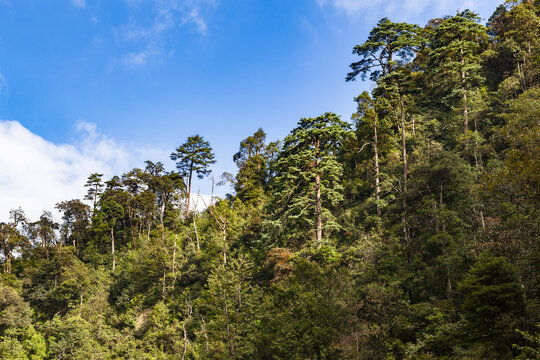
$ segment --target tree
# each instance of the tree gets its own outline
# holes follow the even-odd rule
[[[527,90],[540,82],[540,72],[537,65],[537,58],[540,51],[540,42],[537,35],[540,31],[540,13],[538,9],[538,3],[533,0],[507,1],[504,5],[500,5],[489,20],[490,34],[493,38],[494,56],[490,57],[491,65],[498,66],[492,70],[500,72],[493,74],[499,81],[513,88],[514,97],[518,94]]]
[[[13,252],[21,251],[28,243],[28,239],[22,235],[19,229],[21,225],[26,225],[27,221],[26,217],[22,209],[18,208],[10,211],[10,223],[0,223],[0,249],[2,250],[4,259],[4,272],[11,275],[12,269]]]
[[[45,249],[45,253],[47,258],[49,257],[49,251],[48,247],[56,242],[57,237],[55,231],[59,228],[59,224],[55,222],[50,211],[44,211],[40,217],[39,221],[32,222],[27,224],[27,230],[30,238],[35,242],[39,242],[42,249]]]
[[[80,244],[84,236],[90,220],[89,216],[90,210],[89,206],[83,203],[79,199],[65,201],[55,204],[57,209],[63,212],[62,218],[64,222],[61,228],[61,232],[65,245],[71,240],[72,245],[76,251],[78,242]]]
[[[32,309],[13,288],[6,286],[0,284],[0,358],[8,360],[30,359],[35,360],[40,360],[45,358],[46,352],[46,344],[44,338],[35,329],[32,325]]]
[[[345,271],[335,269],[330,266],[326,267],[300,258],[294,261],[294,271],[283,280],[272,284],[262,308],[261,331],[257,343],[257,359],[341,359],[345,358],[341,352],[340,336],[344,334],[350,320],[347,316],[346,302],[348,297],[346,284],[350,282]]]
[[[266,221],[267,227],[270,231],[268,235],[281,237],[291,244],[295,242],[299,245],[306,240],[306,233],[315,233],[315,241],[319,247],[322,243],[323,231],[331,232],[340,228],[332,211],[343,198],[342,189],[340,178],[343,170],[342,165],[338,160],[339,150],[345,140],[355,136],[350,129],[350,125],[340,120],[338,116],[332,113],[327,113],[316,118],[304,118],[299,121],[298,125],[285,139],[283,148],[277,159],[277,174],[273,181],[274,195],[268,207],[270,219]]]
[[[377,91],[379,96],[397,97],[399,108],[399,119],[401,123],[403,175],[402,196],[403,213],[402,218],[405,243],[409,243],[409,237],[407,225],[407,204],[406,199],[408,175],[408,165],[407,161],[404,98],[406,93],[405,89],[408,78],[408,72],[404,67],[409,59],[414,55],[416,49],[421,43],[420,28],[415,25],[404,23],[394,23],[384,17],[371,32],[365,44],[357,45],[352,52],[364,58],[360,61],[349,65],[354,70],[346,76],[346,81],[353,81],[359,74],[363,80],[369,73],[369,78],[373,81],[378,81]]]
[[[164,224],[164,217],[167,206],[178,190],[181,190],[185,187],[181,175],[173,172],[169,173],[165,172],[163,165],[161,162],[154,163],[150,161],[144,161],[147,165],[145,169],[148,175],[146,181],[149,187],[155,194],[158,202],[160,223],[163,228]]]
[[[239,258],[230,260],[227,266],[223,264],[213,269],[208,279],[208,288],[205,301],[207,312],[210,353],[213,359],[238,359],[253,358],[254,348],[254,337],[258,314],[257,310],[260,303],[260,291],[258,287],[250,283],[251,274],[253,270],[252,264],[245,258]]]
[[[523,292],[517,278],[515,269],[502,258],[492,257],[484,253],[470,270],[466,278],[459,283],[458,290],[462,293],[464,298],[462,307],[465,315],[473,330],[474,334],[482,341],[489,343],[489,347],[496,348],[501,355],[505,355],[510,351],[512,342],[508,343],[509,338],[508,332],[513,333],[513,330],[523,314],[525,307]]]
[[[415,47],[419,45],[419,41],[418,34],[420,30],[418,26],[405,23],[394,23],[383,17],[371,31],[366,41],[361,45],[356,45],[353,49],[353,54],[361,56],[362,60],[355,62],[350,65],[352,71],[347,74],[346,81],[353,81],[359,74],[364,81],[369,74],[369,80],[375,81],[391,73],[396,68],[405,64],[414,54]]]
[[[79,316],[75,316],[62,319],[56,317],[51,321],[46,324],[45,331],[49,339],[49,350],[51,358],[62,360],[69,360],[67,359],[80,360],[87,359],[92,360],[96,360],[105,358],[106,351],[96,339],[92,331],[93,326],[87,321]]]
[[[234,162],[238,165],[238,172],[236,176],[235,187],[236,192],[240,199],[247,201],[255,199],[261,199],[264,193],[268,180],[268,165],[269,155],[267,151],[267,145],[265,144],[266,134],[262,129],[258,129],[254,134],[241,141],[239,151],[233,157]]]
[[[211,171],[207,168],[212,164],[215,163],[214,154],[208,142],[204,140],[202,136],[198,135],[191,136],[170,155],[171,160],[176,161],[176,166],[181,176],[187,177],[188,182],[187,195],[186,218],[189,214],[190,210],[190,201],[192,186],[192,177],[195,172],[200,180],[205,176],[209,175]]]
[[[85,187],[88,187],[88,191],[84,199],[89,200],[93,202],[93,210],[95,211],[100,194],[103,192],[104,185],[102,179],[103,174],[94,173],[89,176]]]
[[[108,200],[101,205],[101,210],[104,214],[104,219],[110,233],[111,243],[112,267],[113,272],[116,266],[115,243],[114,231],[117,221],[122,218],[124,214],[124,210],[122,206],[113,200]]]
[[[380,200],[380,176],[379,153],[378,126],[379,122],[378,115],[375,109],[375,105],[369,94],[365,91],[354,100],[357,102],[357,112],[352,116],[357,122],[357,129],[364,124],[372,128],[372,140],[375,177],[374,181],[376,208],[376,212],[377,216],[381,217]],[[364,145],[362,145],[361,152],[363,149]],[[369,142],[364,144],[369,145]]]
[[[486,28],[478,23],[479,17],[467,9],[455,16],[445,19],[434,28],[430,37],[428,63],[431,80],[437,94],[447,106],[459,106],[462,111],[462,132],[466,135],[469,130],[470,97],[476,95],[478,88],[484,80],[481,71],[480,55],[487,45],[488,37]],[[456,100],[462,104],[457,105]]]

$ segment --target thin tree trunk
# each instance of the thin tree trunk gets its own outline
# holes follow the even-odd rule
[[[182,328],[184,337],[184,341],[182,355],[181,359],[184,360],[187,350],[188,339],[187,335],[187,331],[186,326],[188,321],[190,320],[192,312],[192,306],[188,304],[187,307],[188,307],[187,311],[188,315],[187,317],[182,324]]]
[[[202,315],[200,315],[201,319],[202,328],[204,337],[205,337],[205,353],[207,354],[209,350],[209,346],[208,335],[206,330],[206,326],[204,318]]]
[[[316,174],[315,178],[316,194],[315,213],[316,219],[316,239],[318,248],[320,248],[322,244],[322,216],[321,193],[321,175],[319,172],[320,157],[319,153],[319,149],[320,143],[318,138],[315,143],[316,153],[316,165],[315,163]]]
[[[160,223],[163,229],[164,225],[164,213],[166,205],[164,197],[165,197],[163,193],[161,196],[160,214]]]
[[[83,297],[83,291],[81,291],[79,297],[80,298],[79,301],[79,315],[80,317],[82,313]]]
[[[116,262],[115,257],[115,246],[114,233],[114,229],[111,225],[111,239],[112,257],[113,257],[112,270],[115,271]]]
[[[435,233],[438,234],[440,230],[439,217],[438,212],[439,212],[437,204],[437,203],[434,199],[433,206],[434,215],[435,225]]]
[[[12,256],[10,252],[6,252],[8,253],[5,253],[5,259],[6,259],[4,271],[7,274],[11,274],[12,264]]]
[[[97,205],[98,189],[98,185],[96,182],[95,186],[94,201],[93,208],[94,213]]]
[[[172,270],[174,279],[173,286],[174,288],[174,283],[176,280],[176,255],[177,239],[177,235],[175,235],[175,238],[173,248],[172,268]]]
[[[165,262],[163,270],[162,283],[162,297],[165,298],[166,292],[166,273],[167,265]]]
[[[200,248],[200,244],[198,232],[195,219],[196,217],[194,214],[193,219],[193,224],[195,233],[197,249],[199,252]]]
[[[316,240],[318,244],[317,246],[320,248],[322,244],[322,229],[321,198],[320,179],[320,175],[321,174],[317,173],[315,178],[316,182],[316,204],[315,208],[316,222]]]
[[[523,93],[526,89],[526,84],[525,79],[523,75],[522,69],[521,69],[522,67],[519,61],[519,59],[517,64],[518,70],[518,72],[520,80],[520,83]]]
[[[222,228],[223,236],[222,234],[223,240],[223,255],[224,267],[227,263],[227,255],[226,248],[227,232],[226,223],[226,219],[224,219]]]
[[[192,183],[192,176],[193,168],[191,165],[190,169],[188,181],[188,189],[187,200],[186,215],[186,219],[189,215],[190,211],[190,202]]]
[[[375,179],[376,201],[376,208],[377,216],[379,217],[381,216],[380,201],[380,174],[379,163],[378,148],[378,144],[377,121],[375,121],[374,126],[374,135],[373,137],[374,141],[373,145],[374,149],[375,173]]]

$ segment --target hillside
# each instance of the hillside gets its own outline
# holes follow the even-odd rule
[[[12,210],[9,222],[0,224],[0,359],[540,359],[540,0],[524,0],[502,3],[485,25],[470,11],[430,20],[424,27],[383,18],[352,50],[358,61],[343,69],[344,81],[374,81],[374,90],[357,95],[357,112],[350,117],[329,112],[313,118],[302,118],[284,139],[269,142],[262,128],[242,141],[233,159],[238,168],[222,175],[209,173],[216,154],[202,135],[190,136],[169,155],[178,167],[168,173],[161,162],[151,162],[107,180],[99,173],[89,175],[84,199],[59,200],[60,222],[48,211],[38,219],[28,219],[21,208]],[[197,177],[232,190],[225,198],[197,196],[193,183]]]

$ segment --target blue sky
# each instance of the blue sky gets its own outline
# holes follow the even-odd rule
[[[348,120],[354,109],[353,97],[371,85],[363,82],[346,83],[344,79],[349,64],[356,59],[350,54],[353,46],[364,41],[371,28],[384,15],[395,21],[406,21],[424,25],[430,18],[455,13],[458,9],[471,8],[487,19],[499,2],[495,0],[385,0],[33,0],[0,0],[0,162],[4,175],[0,175],[0,198],[5,198],[0,213],[18,205],[32,209],[53,204],[82,192],[81,183],[91,171],[101,170],[110,175],[123,172],[145,160],[162,161],[172,169],[168,154],[188,136],[198,132],[210,141],[217,154],[216,175],[235,170],[232,157],[240,141],[262,126],[270,140],[284,137],[301,117],[308,117],[331,111]],[[49,178],[31,196],[23,187],[26,183],[12,173],[33,177]],[[6,175],[6,166],[17,166],[18,170]],[[49,195],[46,200],[38,201],[43,191]],[[201,185],[207,191],[208,181]]]

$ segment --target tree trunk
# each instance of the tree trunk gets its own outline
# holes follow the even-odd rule
[[[200,314],[202,327],[203,334],[205,338],[205,354],[208,354],[209,348],[208,334],[207,334],[205,321],[203,316],[201,315]]]
[[[226,223],[226,219],[224,219],[223,222],[222,230],[223,234],[222,233],[223,245],[222,243],[223,249],[223,255],[224,267],[227,263],[226,242],[227,238],[227,232]]]
[[[321,175],[318,168],[320,163],[320,156],[319,152],[320,142],[318,138],[315,143],[316,153],[316,162],[315,166],[316,174],[315,178],[316,194],[315,212],[316,222],[316,240],[318,248],[320,248],[322,244],[322,216],[321,193]]]
[[[111,225],[110,234],[111,232],[111,245],[113,261],[112,266],[112,270],[115,271],[116,260],[115,259],[115,246],[114,233],[114,229]]]
[[[4,272],[7,274],[11,274],[12,264],[12,256],[11,252],[7,251],[9,252],[5,252],[5,263]]]
[[[189,215],[190,211],[190,202],[192,183],[192,178],[193,166],[191,165],[189,174],[188,183],[187,205],[186,210],[186,219]]]
[[[193,223],[195,234],[196,240],[197,250],[200,250],[200,244],[198,232],[195,219],[196,217],[194,214],[193,219]]]
[[[188,321],[190,320],[192,312],[192,306],[188,304],[187,315],[187,317],[182,324],[182,326],[184,341],[182,355],[181,359],[184,360],[187,350],[188,339],[186,326]]]
[[[175,235],[175,238],[173,248],[172,268],[173,276],[174,280],[173,285],[174,287],[174,283],[176,280],[176,255],[177,239],[177,235]]]
[[[162,280],[162,297],[165,298],[166,294],[166,274],[167,266],[166,261],[164,264]]]
[[[380,201],[380,182],[379,163],[378,148],[378,144],[377,121],[375,121],[374,126],[374,135],[373,137],[374,141],[373,145],[374,149],[375,174],[376,208],[377,216],[379,217],[381,216]]]
[[[162,193],[161,198],[160,215],[160,223],[163,229],[164,225],[164,213],[166,205],[164,193],[163,195]]]

